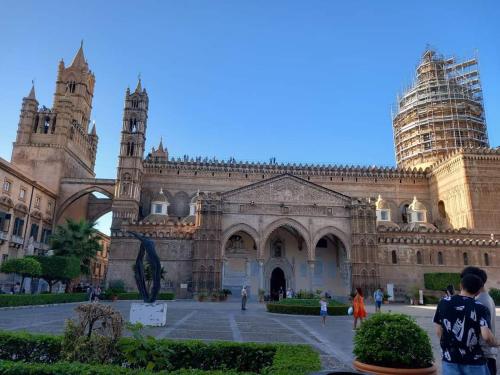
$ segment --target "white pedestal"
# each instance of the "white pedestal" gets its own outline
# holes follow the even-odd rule
[[[130,319],[129,319],[131,323],[140,323],[147,326],[166,326],[167,308],[167,303],[154,303],[150,304],[146,303],[132,303],[130,311]]]

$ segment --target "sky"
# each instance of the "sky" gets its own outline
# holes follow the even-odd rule
[[[42,1],[5,0],[0,3],[0,43],[2,50],[0,61],[0,108],[1,112],[0,157],[9,160],[16,132],[22,98],[28,94],[33,79],[39,104],[51,107],[58,62],[61,58],[69,65],[83,38],[85,55],[96,77],[92,116],[95,121],[99,138],[96,171],[97,177],[114,178],[116,174],[124,96],[127,86],[135,88],[139,73],[150,100],[146,150],[158,145],[161,136],[171,156],[233,157],[243,161],[267,161],[273,156],[280,162],[394,166],[395,162],[390,111],[398,94],[410,84],[421,54],[429,44],[443,54],[465,58],[478,53],[490,142],[493,147],[500,145],[500,2],[494,1],[351,1],[287,0],[263,1],[189,0],[167,1]]]

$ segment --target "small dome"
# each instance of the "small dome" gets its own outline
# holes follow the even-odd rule
[[[168,200],[164,193],[162,189],[160,189],[159,193],[158,193],[154,195],[152,201],[155,202],[168,202]]]
[[[379,194],[376,203],[375,201],[376,208],[377,210],[386,209],[390,209],[389,204],[383,199],[382,198],[380,194]]]
[[[420,202],[417,199],[415,195],[414,198],[412,202],[409,207],[410,210],[414,211],[418,211],[427,210],[425,206]]]

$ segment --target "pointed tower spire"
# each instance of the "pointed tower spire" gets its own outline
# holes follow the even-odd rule
[[[138,81],[137,86],[135,90],[135,92],[141,92],[142,90],[141,80],[141,76],[139,72],[138,77]]]
[[[160,139],[160,143],[158,148],[158,152],[159,151],[163,152],[164,150],[162,142],[162,136]]]
[[[34,81],[33,79],[32,82],[32,87],[29,94],[27,98],[29,99],[36,100],[35,90]]]
[[[86,61],[84,56],[83,47],[83,39],[81,42],[81,45],[74,58],[71,64],[71,67],[85,67],[86,65]]]
[[[91,135],[95,136],[96,134],[96,128],[95,121],[93,121],[93,125],[91,131]]]

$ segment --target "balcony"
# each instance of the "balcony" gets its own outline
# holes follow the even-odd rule
[[[24,241],[22,237],[16,235],[12,235],[10,239],[10,244],[11,246],[19,248],[20,247],[23,245]]]

